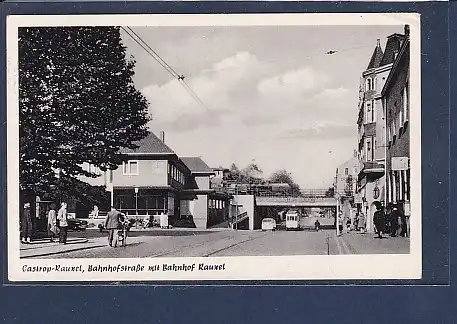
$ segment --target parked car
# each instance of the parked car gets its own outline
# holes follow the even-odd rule
[[[88,226],[88,222],[84,220],[82,220],[75,218],[69,218],[67,222],[68,222],[68,228],[69,230],[78,231],[82,231],[86,230],[87,226]]]
[[[275,231],[276,229],[276,221],[272,218],[265,218],[262,220],[261,227],[262,231],[270,230]]]

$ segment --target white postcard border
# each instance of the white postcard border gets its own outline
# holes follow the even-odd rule
[[[19,15],[7,17],[7,176],[8,220],[7,224],[8,246],[8,279],[13,282],[30,281],[160,281],[183,280],[301,280],[326,279],[420,279],[422,270],[421,191],[421,150],[420,35],[420,15],[412,13],[306,13],[302,14],[212,14],[183,15],[179,14],[163,15]],[[410,254],[311,256],[260,256],[238,257],[112,259],[20,259],[19,229],[18,217],[19,213],[19,143],[18,28],[30,26],[140,26],[268,26],[329,25],[410,25],[410,107],[410,111],[411,201],[415,202],[411,207],[411,221]],[[147,269],[151,266],[165,264],[189,265],[202,263],[209,264],[224,264],[225,271],[191,271],[87,272],[89,265],[96,265],[117,267],[119,265],[143,266]],[[51,267],[56,265],[67,266],[81,266],[86,272],[33,272],[23,271],[29,266]]]

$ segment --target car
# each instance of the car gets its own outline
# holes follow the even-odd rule
[[[265,218],[262,220],[261,227],[262,231],[270,230],[275,231],[276,229],[276,221],[272,218]]]
[[[69,218],[67,221],[69,230],[78,231],[82,231],[86,230],[87,226],[88,226],[88,222],[84,220],[82,220],[75,218]]]

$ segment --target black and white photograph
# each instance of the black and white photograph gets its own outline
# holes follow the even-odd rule
[[[376,14],[109,15],[99,16],[15,16],[8,19],[7,47],[8,69],[8,278],[12,281],[77,281],[349,279],[415,279],[421,276],[420,45],[420,20],[418,14]]]

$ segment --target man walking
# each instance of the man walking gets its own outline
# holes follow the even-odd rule
[[[112,207],[110,212],[108,212],[105,221],[105,227],[108,231],[108,242],[110,247],[112,247],[113,240],[117,229],[119,229],[120,225],[120,219],[121,213],[117,211],[114,207]]]
[[[20,224],[21,226],[21,242],[24,243],[31,243],[32,223],[30,208],[30,203],[26,203],[25,202],[23,211],[21,214]]]
[[[392,237],[396,237],[399,226],[399,214],[398,207],[396,206],[394,206],[392,211],[391,214],[391,223],[392,221],[391,235]]]
[[[378,236],[378,238],[383,238],[382,235],[382,234],[385,230],[385,217],[384,213],[382,209],[381,203],[377,202],[375,202],[375,205],[377,210],[374,214],[374,223],[376,228],[376,232]]]

